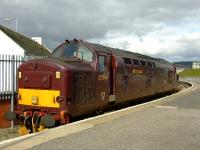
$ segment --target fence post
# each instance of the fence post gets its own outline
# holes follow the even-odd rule
[[[12,55],[11,61],[12,59],[11,69],[12,83],[12,89],[11,104],[11,108],[10,106],[11,112],[14,112],[14,101],[15,93],[14,88],[15,90],[14,84],[15,86],[15,70],[13,69],[15,69],[14,65],[15,67],[15,62],[14,55]],[[11,128],[14,128],[14,121],[11,121]]]

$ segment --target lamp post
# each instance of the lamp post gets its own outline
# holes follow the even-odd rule
[[[15,30],[17,33],[17,29],[18,23],[17,18],[7,18],[3,20],[8,21],[13,21],[11,20],[15,21]]]
[[[14,77],[15,79],[14,70],[14,55],[12,55],[12,62],[11,66],[12,70],[11,68],[13,77],[12,87],[12,91],[11,104],[10,108],[11,112],[14,112],[14,98],[15,94],[14,87]],[[6,18],[3,20],[8,21],[15,21],[15,30],[17,33],[17,27],[18,23],[16,18]],[[11,121],[11,128],[14,128],[14,121]]]

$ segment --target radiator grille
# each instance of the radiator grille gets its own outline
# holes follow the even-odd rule
[[[75,104],[83,104],[90,103],[95,100],[95,75],[90,73],[76,73],[74,77],[75,89]]]

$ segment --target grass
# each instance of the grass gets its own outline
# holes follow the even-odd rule
[[[179,74],[180,77],[189,77],[200,76],[200,69],[186,69],[181,72]]]

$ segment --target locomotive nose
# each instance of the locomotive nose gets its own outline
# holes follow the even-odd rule
[[[62,65],[52,59],[48,58],[45,59],[37,60],[30,61],[21,65],[19,69],[18,82],[19,97],[18,102],[19,105],[24,105],[54,108],[60,108],[60,103],[55,99],[60,96],[66,96],[66,92],[62,89],[61,88],[63,84],[66,84],[67,80],[67,71],[63,69]]]
[[[18,117],[20,115],[20,123],[22,127],[19,133],[24,134],[24,128],[27,134],[30,129],[30,132],[36,132],[44,129],[45,128],[49,128],[54,126],[55,122],[66,123],[68,122],[68,105],[67,98],[70,96],[68,87],[69,77],[69,71],[67,67],[64,67],[65,64],[61,61],[51,58],[44,58],[42,59],[32,60],[24,63],[19,67],[18,72],[18,103],[16,111]],[[12,120],[16,118],[16,115],[13,113],[7,113],[6,115],[9,120]]]

